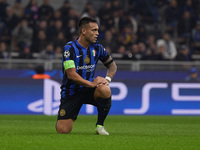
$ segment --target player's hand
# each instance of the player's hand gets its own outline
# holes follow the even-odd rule
[[[108,82],[105,78],[98,76],[98,78],[97,76],[93,82],[92,82],[94,85],[94,87],[98,87],[102,85],[107,85],[108,83]]]
[[[97,87],[98,87],[102,85],[104,85],[108,86],[109,84],[109,82],[107,80],[106,83],[101,83],[97,84],[96,88]]]
[[[102,85],[110,86],[109,85],[109,81],[108,81],[104,78],[106,81],[104,83],[100,83],[96,86],[98,87]]]

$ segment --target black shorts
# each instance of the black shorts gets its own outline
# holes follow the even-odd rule
[[[58,116],[57,120],[70,119],[76,120],[79,112],[83,104],[91,104],[95,106],[97,106],[97,102],[94,101],[94,94],[95,88],[84,88],[81,92],[76,95],[71,96],[64,99],[61,99],[61,103],[59,107]]]

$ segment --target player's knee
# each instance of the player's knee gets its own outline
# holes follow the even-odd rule
[[[63,128],[61,129],[57,129],[57,133],[62,134],[69,134],[70,133],[72,129],[67,128]]]
[[[111,96],[111,91],[109,86],[103,85],[97,88],[99,93],[99,97],[103,98],[107,98]]]
[[[58,120],[56,126],[57,133],[67,134],[70,133],[73,127],[73,122],[70,120]]]
[[[59,126],[57,125],[56,127],[57,133],[64,134],[68,134],[72,131],[72,127],[67,126],[63,127],[65,126]]]

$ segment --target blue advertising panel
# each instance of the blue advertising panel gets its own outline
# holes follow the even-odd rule
[[[200,115],[200,83],[185,82],[184,77],[188,74],[177,72],[141,72],[119,71],[114,80],[110,84],[112,95],[112,107],[109,114],[116,115]],[[60,92],[61,80],[59,71],[55,72],[52,79],[38,80],[31,79],[31,74],[27,75],[29,71],[22,71],[21,73],[17,71],[17,77],[13,78],[10,74],[9,78],[1,74],[0,81],[0,114],[34,114],[57,115],[59,103],[60,103]],[[84,105],[80,111],[80,114],[97,114],[96,108],[91,105]],[[104,75],[106,72],[98,72],[98,75]]]

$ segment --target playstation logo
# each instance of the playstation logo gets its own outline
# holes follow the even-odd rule
[[[29,111],[37,113],[42,113],[46,115],[57,115],[58,113],[60,102],[60,83],[50,79],[45,79],[44,82],[43,95],[43,99],[40,99],[33,102],[29,104],[28,105],[27,107]],[[128,93],[128,89],[126,85],[124,83],[120,82],[113,82],[109,84],[110,88],[113,88],[118,89],[119,92],[117,94],[113,94],[112,96],[112,100],[115,101],[120,101],[125,99]],[[87,104],[85,110],[86,114],[94,114],[94,106],[92,105]],[[66,112],[62,111],[62,115],[63,114]]]
[[[44,85],[43,98],[31,103],[27,106],[28,110],[38,113],[42,113],[46,115],[57,115],[59,107],[60,101],[60,84],[57,82],[53,80],[49,79],[45,79],[44,81]]]

